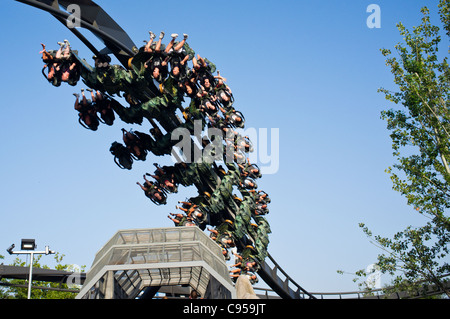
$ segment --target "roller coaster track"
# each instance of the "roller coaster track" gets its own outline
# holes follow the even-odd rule
[[[129,61],[135,54],[136,48],[133,42],[123,29],[99,6],[91,0],[14,0],[39,9],[49,13],[64,25],[92,51],[96,56],[103,55],[113,54],[126,69]],[[287,299],[299,299],[308,298],[315,299],[315,296],[309,293],[293,280],[276,262],[269,253],[265,260],[261,264],[257,274],[264,280],[269,287],[282,298]],[[78,4],[80,14],[78,22],[80,27],[91,32],[102,41],[105,47],[99,50],[76,28],[68,27],[67,20],[72,18],[72,13],[67,11],[71,4]],[[176,115],[167,122],[160,123],[168,133],[179,126],[182,122]],[[198,189],[204,191],[214,191],[214,188],[207,183],[194,184]],[[234,216],[231,209],[226,209],[232,219]],[[213,170],[212,175],[219,181],[221,180]],[[158,95],[158,90],[151,90],[152,94]],[[195,143],[191,143],[195,149]]]

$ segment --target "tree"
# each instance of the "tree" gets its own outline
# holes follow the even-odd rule
[[[62,284],[50,282],[33,281],[33,286],[51,288],[63,289],[67,291],[63,291],[48,289],[40,289],[36,288],[31,290],[31,299],[74,299],[78,291],[70,292],[67,284]],[[28,291],[26,280],[18,279],[6,279],[2,278],[0,282],[9,284],[6,286],[0,286],[0,299],[26,299]],[[64,271],[74,271],[72,265],[62,264],[64,256],[56,253],[54,257],[57,264],[54,269]],[[40,262],[42,255],[36,255],[33,262],[33,268],[38,268],[49,269],[49,267],[45,265],[41,265]],[[11,266],[15,266],[26,267],[26,263],[17,257]],[[84,271],[84,265],[80,271]],[[0,259],[5,258],[0,255]]]
[[[441,31],[439,27],[431,24],[429,8],[425,7],[421,10],[423,15],[422,23],[411,32],[401,23],[396,24],[405,41],[395,46],[397,57],[392,56],[392,52],[387,49],[380,50],[386,58],[386,63],[394,77],[394,81],[399,91],[393,92],[383,88],[378,90],[384,94],[386,99],[396,104],[398,108],[382,111],[382,119],[386,120],[388,129],[391,133],[393,154],[396,158],[396,164],[386,170],[390,174],[394,189],[406,197],[407,203],[426,218],[426,225],[419,227],[408,227],[403,231],[396,233],[392,239],[376,236],[363,224],[359,224],[363,230],[385,253],[379,255],[377,264],[382,273],[388,273],[394,276],[393,287],[398,290],[411,290],[416,292],[431,285],[439,287],[450,297],[450,290],[446,286],[446,279],[441,277],[450,272],[450,266],[447,260],[450,235],[450,219],[448,213],[450,205],[450,113],[449,109],[450,73],[447,56],[440,57]],[[438,6],[440,19],[448,39],[450,35],[450,5],[448,0],[441,0]]]

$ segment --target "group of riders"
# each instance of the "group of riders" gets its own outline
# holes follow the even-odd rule
[[[196,226],[210,232],[210,236],[222,249],[225,258],[229,260],[234,253],[236,261],[230,273],[233,280],[240,275],[247,275],[252,283],[257,281],[256,272],[267,255],[268,236],[271,231],[268,223],[264,217],[269,211],[267,207],[271,200],[266,193],[259,190],[255,180],[261,177],[260,169],[249,161],[247,154],[254,150],[248,137],[239,135],[238,129],[244,127],[245,119],[241,112],[235,109],[233,95],[223,76],[216,70],[216,66],[207,59],[198,55],[187,44],[188,35],[184,33],[182,41],[177,41],[178,34],[172,34],[170,42],[166,45],[161,42],[165,35],[162,31],[157,38],[153,32],[149,32],[150,38],[141,48],[133,48],[134,54],[125,67],[111,64],[111,58],[106,55],[94,56],[94,67],[78,57],[78,53],[71,49],[69,41],[58,42],[60,49],[48,52],[44,44],[41,53],[45,65],[42,72],[48,81],[56,87],[65,82],[74,87],[80,79],[88,86],[89,97],[82,88],[81,95],[75,92],[76,99],[74,109],[78,112],[80,125],[95,132],[101,123],[112,126],[117,115],[124,123],[142,124],[144,117],[152,126],[148,133],[122,129],[122,143],[116,142],[112,143],[110,150],[117,165],[124,169],[131,169],[134,160],[146,160],[149,151],[158,156],[171,154],[173,146],[178,142],[171,134],[175,128],[183,127],[193,134],[195,120],[200,122],[202,129],[206,127],[220,129],[224,134],[224,167],[212,161],[180,161],[171,166],[160,167],[156,162],[154,174],[145,173],[143,183],[136,182],[151,201],[158,205],[166,205],[168,194],[177,192],[179,185],[186,186],[195,185],[199,191],[198,196],[181,201],[176,208],[181,212],[168,215],[176,226]],[[113,95],[124,99],[129,105],[123,106]],[[203,138],[200,142],[205,148],[211,141]],[[177,109],[181,111],[183,122],[176,114]]]

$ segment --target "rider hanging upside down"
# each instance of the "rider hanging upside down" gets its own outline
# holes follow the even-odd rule
[[[99,113],[101,118],[103,122],[109,126],[113,125],[115,118],[114,112],[111,105],[111,101],[108,97],[104,96],[101,92],[97,90],[95,95],[94,96],[94,92],[91,91],[91,96],[93,103],[94,101],[96,111]]]
[[[157,163],[154,163],[156,170],[154,175],[147,174],[145,175],[150,176],[156,179],[161,187],[172,193],[176,193],[178,189],[175,180],[174,170],[173,167],[169,167],[165,166],[163,168],[159,167]]]
[[[214,114],[218,111],[214,103],[215,101],[215,96],[207,92],[203,86],[202,86],[198,92],[197,97],[200,101],[199,107],[200,111],[205,112],[209,114]]]
[[[166,197],[162,189],[161,189],[156,185],[152,182],[147,180],[145,176],[145,174],[143,177],[145,181],[144,185],[141,185],[139,182],[135,183],[141,187],[141,188],[145,193],[145,195],[158,205],[166,204]]]
[[[153,41],[155,37],[154,32],[150,32],[150,40],[147,44],[144,49],[145,52],[151,53],[151,58],[144,63],[144,67],[148,70],[152,78],[158,82],[163,83],[166,78],[168,74],[168,61],[169,59],[168,52],[173,44],[174,40],[174,35],[172,35],[173,38],[170,44],[162,52],[162,40],[164,37],[165,33],[163,32],[160,33],[159,39],[153,47]]]
[[[42,56],[43,61],[45,64],[42,70],[43,75],[47,78],[47,80],[55,86],[60,86],[61,83],[59,74],[60,76],[59,67],[57,72],[58,63],[56,57],[48,52],[45,45],[41,43],[43,50],[39,52]],[[60,55],[62,51],[61,47],[58,51],[57,55]],[[47,67],[48,71],[46,76],[45,71]]]
[[[194,220],[199,227],[203,230],[205,229],[207,220],[207,214],[206,214],[199,208],[197,204],[195,204],[188,202],[179,201],[182,205],[181,207],[177,206],[175,207],[185,212],[186,215]]]
[[[46,77],[49,82],[56,86],[60,86],[61,82],[67,82],[70,86],[75,86],[78,81],[80,77],[80,64],[78,60],[72,58],[72,55],[70,47],[70,43],[66,40],[63,42],[58,42],[60,48],[55,52],[48,52],[45,45],[41,43],[43,49],[40,53],[44,62],[46,64],[43,69],[42,72]],[[48,68],[48,72],[46,76],[44,73],[45,68]]]
[[[208,79],[209,83],[212,85],[216,84],[215,83],[215,79],[213,75],[212,74],[215,70],[215,65],[209,61],[205,58],[200,57],[198,54],[196,59],[194,56],[192,60],[193,66],[192,70],[196,78],[196,81],[198,81],[200,85],[204,86],[205,84],[205,80]],[[208,84],[205,85],[208,86]]]
[[[220,71],[217,71],[218,76],[214,76],[215,79],[217,79],[217,83],[215,87],[214,86],[215,93],[221,103],[227,110],[231,109],[233,102],[233,96],[230,88],[225,84],[226,80],[226,78],[225,78],[220,75]]]
[[[187,63],[188,60],[192,59],[192,53],[187,51],[186,48],[191,49],[186,45],[186,41],[189,35],[185,34],[182,36],[184,36],[183,40],[177,43],[175,40],[178,35],[176,34],[172,34],[172,40],[169,44],[167,53],[169,56],[169,62],[171,69],[170,74],[175,80],[179,81],[183,81],[186,79],[188,70]]]
[[[81,89],[82,98],[80,102],[79,98],[79,94],[73,93],[76,98],[74,107],[79,113],[79,121],[82,126],[91,130],[96,131],[99,125],[99,121],[97,115],[95,107],[92,105],[92,101],[87,99],[84,92],[84,89]]]
[[[114,160],[115,162],[120,168],[125,169],[131,170],[132,169],[133,159],[131,154],[127,147],[117,142],[113,142],[110,148],[110,151],[113,156],[114,154]]]
[[[196,226],[196,225],[193,220],[193,218],[186,216],[182,214],[176,214],[170,213],[170,215],[168,215],[168,218],[172,220],[175,224],[177,226]],[[170,216],[174,216],[174,218],[172,217]]]
[[[125,144],[131,153],[132,154],[134,155],[135,159],[144,161],[146,159],[147,153],[147,152],[143,144],[139,138],[135,133],[130,130],[131,131],[126,131],[126,130],[122,128],[123,138],[123,140]]]
[[[238,164],[238,166],[240,169],[241,176],[247,177],[248,176],[252,178],[259,178],[261,177],[261,173],[259,167],[255,164],[253,164],[251,163],[249,158],[247,158],[247,162],[246,163]]]

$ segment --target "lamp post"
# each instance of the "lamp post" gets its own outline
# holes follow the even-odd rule
[[[21,251],[13,251],[13,250],[15,246],[13,243],[6,251],[10,254],[26,254],[30,255],[30,265],[28,285],[28,292],[27,299],[31,299],[31,292],[32,274],[32,270],[34,255],[37,254],[44,254],[46,255],[55,253],[55,251],[50,250],[48,245],[45,247],[45,251],[35,251],[35,250],[37,246],[35,243],[35,239],[22,239],[21,242]]]

